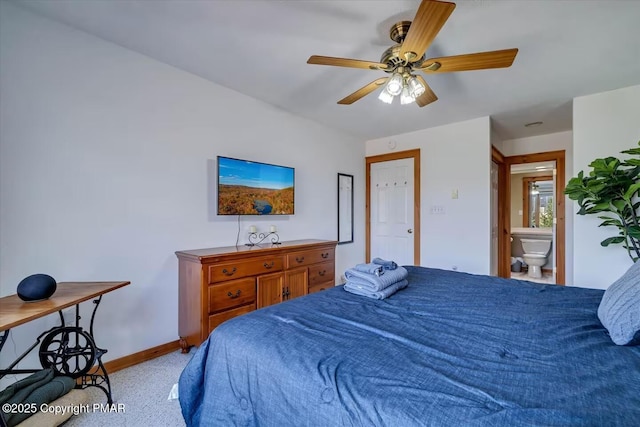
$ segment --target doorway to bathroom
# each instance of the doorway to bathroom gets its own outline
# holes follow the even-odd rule
[[[511,277],[527,280],[564,285],[565,281],[565,205],[564,201],[565,173],[565,151],[556,151],[506,157],[493,156],[493,160],[499,168],[497,196],[499,200],[498,219],[498,276]]]
[[[510,277],[519,279],[551,284],[555,284],[555,258],[554,254],[556,249],[554,224],[555,216],[554,202],[557,196],[555,192],[555,174],[556,166],[555,161],[518,164],[512,164],[510,168],[510,178],[511,188],[509,201],[511,218],[511,245],[510,249],[511,257]]]

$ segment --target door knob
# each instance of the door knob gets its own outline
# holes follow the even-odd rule
[[[411,233],[412,235],[413,231],[412,229],[408,229],[407,231],[410,235]]]

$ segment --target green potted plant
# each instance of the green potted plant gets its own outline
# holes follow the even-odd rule
[[[598,218],[602,220],[599,226],[612,226],[618,229],[618,234],[602,241],[601,246],[606,247],[613,244],[621,244],[634,262],[640,258],[640,202],[636,196],[640,190],[640,141],[637,148],[633,148],[620,152],[631,156],[623,160],[613,157],[597,158],[588,166],[592,169],[587,176],[581,170],[577,177],[571,178],[565,189],[565,194],[572,200],[576,200],[580,208],[578,215],[598,214]]]

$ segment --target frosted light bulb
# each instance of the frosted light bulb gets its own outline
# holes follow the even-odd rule
[[[426,90],[424,86],[415,76],[412,76],[408,82],[410,95],[416,98],[422,95],[425,91]]]
[[[407,86],[405,86],[402,91],[400,100],[402,105],[412,104],[415,100],[410,94]]]
[[[385,87],[377,98],[385,103],[390,104],[391,104],[393,100],[394,96],[390,94],[389,93]]]
[[[389,93],[390,94],[394,96],[398,95],[402,92],[403,84],[403,77],[399,74],[395,73],[389,80],[386,86],[386,89]]]

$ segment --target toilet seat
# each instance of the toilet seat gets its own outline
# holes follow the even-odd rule
[[[529,253],[530,254],[523,254],[523,258],[538,259],[545,259],[546,257],[546,255],[537,254],[533,254]]]

